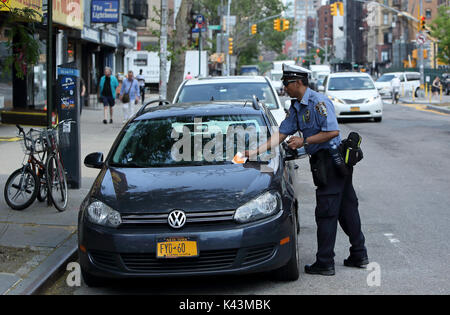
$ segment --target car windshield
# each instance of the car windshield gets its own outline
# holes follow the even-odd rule
[[[346,90],[370,90],[375,89],[374,85],[372,81],[369,77],[356,76],[354,77],[334,77],[330,78],[329,84],[327,89],[331,91]]]
[[[191,166],[222,164],[229,164],[237,152],[242,152],[249,149],[251,143],[253,147],[266,141],[270,135],[267,129],[262,116],[252,115],[220,115],[216,116],[178,116],[174,117],[134,121],[127,125],[118,144],[115,148],[109,161],[109,166],[145,168],[152,167]]]
[[[268,83],[264,82],[260,83],[242,82],[237,82],[233,83],[215,83],[196,85],[185,85],[175,103],[210,101],[224,101],[247,100],[251,100],[253,95],[254,95],[270,109],[277,109],[278,107],[275,97]]]
[[[272,74],[272,81],[277,81],[281,80],[282,74],[283,73],[278,73],[280,74]]]
[[[395,76],[396,75],[390,74],[385,74],[381,76],[376,82],[390,82]]]

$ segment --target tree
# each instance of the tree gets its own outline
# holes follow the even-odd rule
[[[438,9],[438,16],[432,21],[431,26],[432,32],[431,30],[431,35],[439,40],[439,45],[438,58],[443,62],[448,65],[450,60],[450,7],[446,6],[440,6]]]
[[[34,21],[38,19],[41,20],[42,16],[36,10],[26,7],[22,9],[18,8],[12,8],[7,5],[6,1],[0,0],[0,7],[6,7],[9,12],[8,17],[0,24],[0,28],[5,27],[8,29],[7,33],[7,41],[6,46],[11,51],[11,55],[7,57],[2,69],[6,73],[10,73],[13,66],[16,71],[16,77],[22,79],[26,76],[28,66],[36,64],[39,59],[39,42],[35,35],[36,31]]]

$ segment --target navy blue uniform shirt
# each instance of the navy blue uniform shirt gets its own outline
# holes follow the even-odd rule
[[[333,103],[324,95],[307,88],[305,93],[301,101],[296,100],[294,104],[290,106],[289,114],[284,121],[280,124],[279,132],[285,135],[293,135],[296,131],[301,131],[304,138],[306,138],[317,134],[322,131],[340,131],[336,117]],[[306,151],[309,154],[313,154],[322,149],[329,149],[332,142],[338,146],[342,143],[339,135],[328,142],[317,144],[308,144]]]

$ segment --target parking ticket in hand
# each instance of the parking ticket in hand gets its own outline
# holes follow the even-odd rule
[[[244,154],[240,152],[238,152],[231,161],[235,164],[244,164],[247,160],[248,158],[244,156]]]

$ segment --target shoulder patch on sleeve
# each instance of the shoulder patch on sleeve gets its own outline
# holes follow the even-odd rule
[[[320,102],[315,105],[315,107],[316,111],[321,115],[327,117],[327,111],[326,104],[324,102]]]

